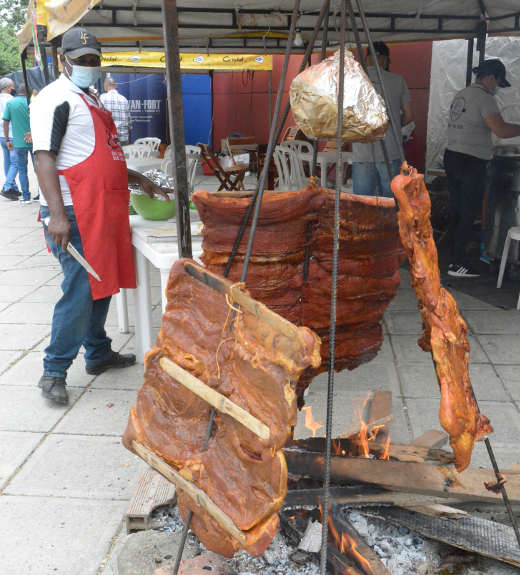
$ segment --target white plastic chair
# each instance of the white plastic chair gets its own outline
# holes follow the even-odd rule
[[[520,226],[516,226],[510,228],[507,233],[502,254],[497,284],[497,288],[501,288],[506,265],[508,260],[508,255],[510,247],[511,241],[514,240],[520,242]],[[520,293],[517,303],[517,310],[520,310]]]
[[[186,164],[189,193],[189,197],[193,194],[197,167],[200,157],[200,148],[197,146],[192,146],[186,145]],[[173,177],[173,161],[171,148],[168,146],[163,160],[161,166],[161,171]]]
[[[161,142],[160,138],[154,137],[145,137],[143,138],[139,138],[134,141],[132,145],[137,146],[141,146],[145,147],[148,151],[148,157],[152,155],[158,155],[160,147]]]
[[[283,145],[276,145],[273,156],[278,175],[277,189],[286,190],[294,189],[294,187],[291,183],[290,160],[291,152],[289,148]]]
[[[304,165],[305,161],[308,165],[308,173],[311,172],[313,152],[312,144],[306,141],[300,140],[290,140],[283,143],[290,147],[293,152],[292,159],[293,164],[291,170],[295,182],[298,188],[304,188],[308,183],[308,177],[305,172]]]

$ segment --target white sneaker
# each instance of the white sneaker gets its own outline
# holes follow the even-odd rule
[[[448,275],[453,277],[464,278],[476,278],[480,276],[480,274],[466,266],[455,264],[450,264],[448,270]]]
[[[32,200],[30,199],[23,199],[23,198],[19,200],[19,203],[22,204],[31,204],[32,202]]]

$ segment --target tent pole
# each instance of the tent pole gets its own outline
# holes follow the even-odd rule
[[[268,71],[268,108],[269,124],[271,124],[272,120],[273,111],[272,108],[272,69]]]
[[[466,81],[466,86],[469,86],[471,84],[472,76],[473,61],[474,47],[474,38],[469,38],[467,42],[467,58]]]
[[[59,75],[58,52],[57,54],[58,46],[58,40],[56,37],[52,42],[52,58],[54,77],[55,80],[58,79]]]
[[[21,60],[22,70],[26,92],[26,96],[27,104],[30,105],[30,87],[29,87],[27,71],[26,64],[27,52],[27,48],[26,48],[22,51],[21,56]]]
[[[178,35],[178,21],[176,0],[162,0],[162,19],[165,50],[170,136],[173,150],[173,156],[175,187],[176,216],[179,257],[192,257],[192,248],[190,222],[188,184],[187,178],[183,110]]]

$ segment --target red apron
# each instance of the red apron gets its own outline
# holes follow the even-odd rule
[[[128,175],[124,154],[119,144],[115,125],[110,113],[104,109],[89,104],[85,97],[81,96],[90,111],[95,131],[95,144],[93,153],[86,159],[73,167],[58,171],[66,178],[69,186],[77,222],[81,238],[84,256],[101,278],[101,283],[89,274],[89,279],[92,297],[95,300],[115,294],[122,288],[136,288],[136,282],[128,212],[129,200]]]

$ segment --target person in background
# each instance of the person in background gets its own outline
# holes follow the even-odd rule
[[[448,141],[444,156],[444,165],[447,177],[450,196],[450,232],[452,260],[448,268],[448,275],[460,278],[476,278],[480,275],[470,260],[467,251],[472,238],[472,226],[476,216],[480,213],[487,176],[488,163],[492,157],[492,133],[503,139],[520,136],[520,124],[506,123],[500,113],[494,96],[500,87],[511,86],[506,79],[506,71],[503,63],[498,59],[490,59],[483,62],[472,70],[476,75],[476,81],[456,94],[451,104],[447,131]]]
[[[128,170],[112,117],[89,87],[99,79],[101,72],[101,47],[96,38],[86,29],[74,26],[63,35],[61,61],[63,72],[58,79],[43,88],[31,105],[31,129],[37,174],[40,186],[40,214],[48,246],[60,263],[64,277],[61,286],[63,294],[54,307],[50,342],[45,351],[42,376],[38,383],[44,397],[58,404],[68,403],[66,385],[67,371],[83,345],[85,349],[85,367],[88,374],[96,375],[113,368],[125,368],[135,363],[135,354],[121,354],[112,350],[111,341],[105,330],[105,323],[112,295],[124,288],[135,288],[136,283],[128,213],[129,197],[128,182],[136,183],[152,198],[156,192],[168,199],[167,193],[141,174]],[[67,249],[69,243],[79,251],[98,274],[101,281],[96,281],[73,257]]]
[[[11,164],[11,161],[14,161],[14,151],[8,149],[8,143],[12,137],[12,132],[10,128],[6,138],[3,130],[0,130],[0,142],[3,152],[5,183],[0,191],[0,195],[10,200],[16,200],[20,195],[14,179],[10,182],[7,178]],[[12,93],[14,92],[15,88],[14,82],[9,78],[4,77],[0,79],[0,115],[3,117],[5,106],[13,97]]]
[[[106,109],[110,112],[115,123],[120,144],[124,146],[130,143],[130,119],[129,104],[127,99],[117,91],[117,85],[113,77],[107,76],[104,82],[104,87],[105,91],[100,97],[102,103]]]
[[[388,197],[393,197],[390,186],[391,179],[399,173],[400,169],[400,152],[389,124],[384,140],[390,162],[391,178],[389,178],[387,167],[380,143],[354,143],[352,147],[353,151],[352,176],[354,193],[360,195],[376,195]],[[403,78],[399,75],[389,72],[390,54],[388,46],[382,42],[375,42],[374,46],[378,62],[381,69],[383,81],[389,100],[388,104],[396,126],[402,126],[405,134],[409,136],[414,127],[409,90]],[[369,77],[378,93],[382,96],[382,91],[379,81],[375,64],[367,51],[366,59]]]
[[[28,155],[30,154],[34,166],[34,161],[30,129],[29,112],[26,95],[26,88],[25,84],[21,84],[17,91],[17,95],[5,105],[3,116],[4,135],[7,139],[9,133],[12,133],[12,140],[7,143],[9,150],[14,150],[15,162],[11,163],[7,179],[10,181],[15,179],[17,171],[22,192],[21,203],[30,203],[31,199],[27,169],[28,167]]]

